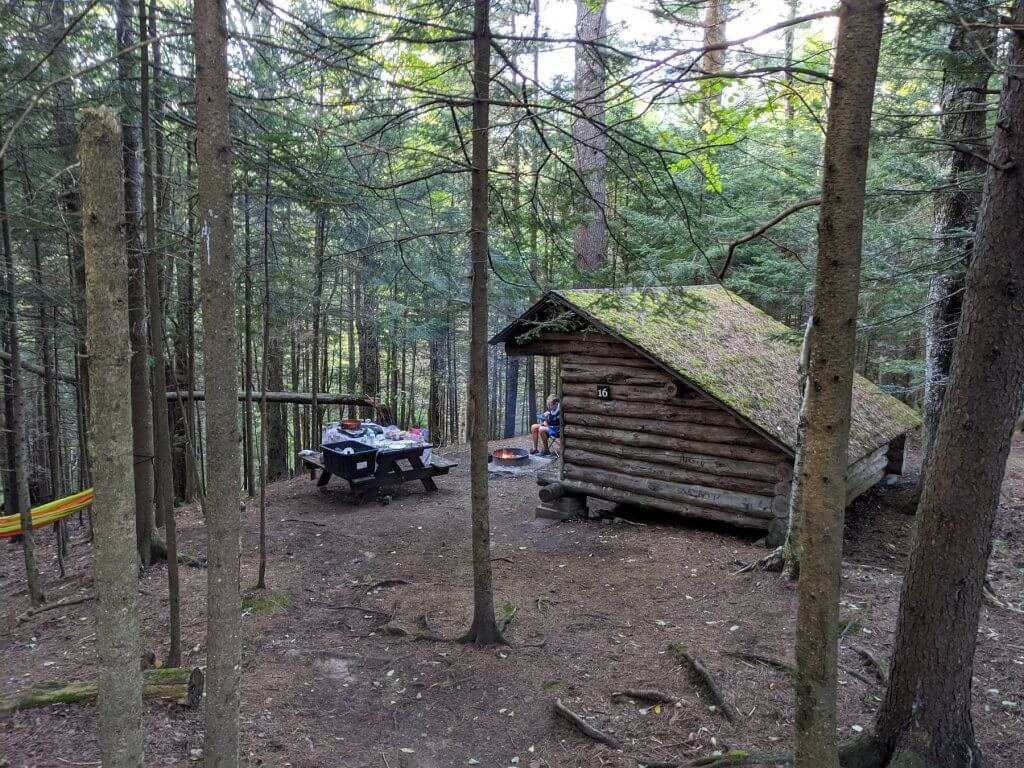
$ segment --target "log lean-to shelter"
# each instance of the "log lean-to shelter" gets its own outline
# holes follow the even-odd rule
[[[622,291],[590,289],[552,291],[492,339],[511,356],[555,356],[559,363],[563,427],[561,468],[554,486],[541,490],[543,500],[576,503],[566,509],[582,510],[588,497],[766,532],[772,546],[785,538],[802,389],[798,367],[801,335],[721,286],[693,286],[685,288]],[[906,436],[921,426],[915,411],[859,375],[854,384],[846,498],[847,504],[889,475],[902,473]]]

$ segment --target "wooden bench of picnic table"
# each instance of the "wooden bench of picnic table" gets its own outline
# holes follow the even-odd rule
[[[428,493],[439,489],[432,478],[447,474],[458,464],[439,456],[431,456],[429,465],[423,462],[422,453],[431,446],[419,445],[405,448],[393,449],[383,448],[378,451],[376,457],[376,468],[373,474],[364,478],[346,479],[352,491],[358,494],[360,503],[370,492],[375,492],[385,506],[390,502],[392,493],[405,482],[419,480]],[[323,461],[310,454],[300,454],[299,459],[310,472],[310,479],[317,480],[317,487],[325,487],[333,475],[324,465]],[[401,467],[399,461],[407,461],[412,469]]]

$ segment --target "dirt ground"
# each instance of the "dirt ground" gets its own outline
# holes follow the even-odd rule
[[[492,650],[413,639],[425,629],[453,638],[468,627],[471,609],[467,456],[454,453],[462,463],[432,496],[408,485],[389,506],[350,504],[336,478],[324,493],[304,476],[272,486],[269,493],[269,594],[254,595],[257,533],[255,512],[246,513],[242,581],[245,590],[241,741],[246,765],[405,768],[444,766],[636,766],[645,760],[685,762],[720,748],[786,752],[792,739],[792,689],[783,671],[731,657],[738,650],[791,661],[796,595],[794,585],[767,574],[733,575],[740,565],[765,553],[753,540],[730,531],[696,529],[648,519],[643,526],[603,519],[551,524],[535,520],[536,485],[529,476],[491,481],[494,571],[498,611],[514,614],[506,632],[511,646]],[[909,492],[910,482],[870,492],[848,515],[842,615],[847,622],[840,658],[841,737],[869,726],[882,689],[855,647],[888,658],[912,519],[897,511]],[[34,682],[91,677],[94,648],[93,608],[88,602],[16,620],[27,609],[19,547],[1,543],[0,553],[0,691],[11,692]],[[1018,767],[1024,740],[1024,616],[986,604],[979,629],[974,695],[974,720],[980,742],[994,768]],[[80,704],[25,711],[0,721],[0,766],[98,766],[94,708]],[[991,583],[998,594],[1017,605],[1024,604],[1024,442],[1018,441],[1011,456],[990,566]],[[202,714],[168,702],[149,702],[145,708],[147,766],[187,765],[200,758]],[[68,578],[57,579],[51,534],[36,536],[51,601],[92,592],[91,558],[83,531],[73,525]],[[205,570],[182,567],[185,665],[204,664]],[[166,653],[166,569],[150,568],[140,580],[144,648]],[[704,661],[740,716],[734,725],[710,709],[669,647],[677,642]],[[556,698],[625,745],[620,752],[587,738],[551,713]],[[178,511],[181,550],[201,557],[206,544],[201,515],[189,507]],[[679,699],[663,708],[611,696],[619,690],[654,687]]]

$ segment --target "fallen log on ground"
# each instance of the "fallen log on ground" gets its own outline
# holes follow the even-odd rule
[[[37,683],[17,693],[0,696],[0,714],[10,714],[16,711],[59,704],[71,704],[95,701],[97,694],[97,683],[93,681]],[[191,709],[197,708],[201,702],[204,688],[204,676],[200,668],[183,667],[143,670],[143,699],[171,699]]]

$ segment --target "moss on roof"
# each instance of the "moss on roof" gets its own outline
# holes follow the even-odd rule
[[[552,292],[548,295],[580,312],[584,317],[632,344],[726,406],[789,449],[793,451],[801,394],[797,368],[801,335],[721,286],[695,286],[682,289],[650,289],[642,291],[620,291],[583,289]],[[863,377],[855,376],[849,454],[851,462],[920,425],[916,412]]]

